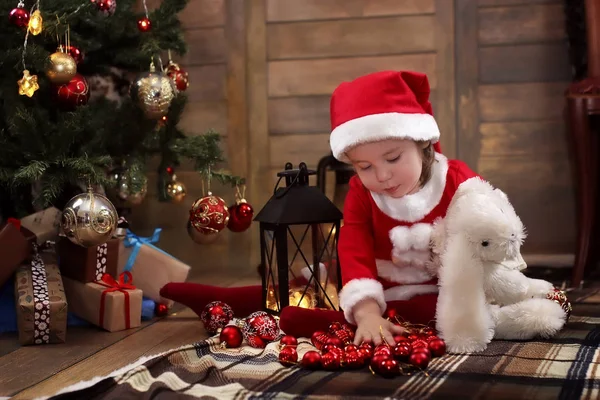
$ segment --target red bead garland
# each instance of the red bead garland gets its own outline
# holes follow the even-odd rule
[[[401,375],[408,375],[412,372],[426,369],[434,357],[442,357],[446,352],[446,346],[444,341],[436,335],[435,330],[431,327],[398,322],[395,311],[387,312],[386,316],[395,323],[404,327],[407,331],[402,335],[395,335],[395,343],[384,342],[376,346],[369,342],[362,343],[358,346],[352,343],[355,334],[350,326],[335,322],[331,324],[327,332],[320,331],[314,332],[310,341],[317,350],[310,350],[305,353],[299,362],[290,361],[298,358],[296,347],[298,342],[289,336],[284,336],[280,342],[281,349],[279,357],[280,363],[285,366],[298,365],[302,368],[314,370],[319,369],[330,371],[342,369],[359,369],[367,366],[372,373],[388,378],[392,378]]]

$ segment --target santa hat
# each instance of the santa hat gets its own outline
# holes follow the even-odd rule
[[[334,157],[341,161],[346,161],[345,151],[356,144],[393,138],[431,141],[436,151],[440,152],[439,142],[440,132],[433,115],[432,107],[429,101],[430,88],[427,76],[422,73],[407,71],[382,71],[363,76],[349,82],[345,82],[338,86],[333,93],[330,104],[331,129],[330,146]]]

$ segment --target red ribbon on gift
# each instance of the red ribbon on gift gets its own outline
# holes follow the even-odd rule
[[[10,217],[11,218],[8,218],[6,222],[11,224],[16,227],[16,228],[20,230],[21,226],[21,221],[18,219]]]
[[[133,290],[137,288],[132,284],[133,280],[131,272],[126,271],[119,275],[119,281],[116,281],[113,277],[106,273],[102,277],[100,281],[94,282],[108,288],[102,291],[99,315],[99,323],[100,327],[104,328],[103,322],[104,318],[105,300],[106,294],[112,292],[119,291],[123,293],[125,297],[124,305],[126,330],[130,328],[130,302],[128,290]],[[127,278],[127,284],[125,278]]]

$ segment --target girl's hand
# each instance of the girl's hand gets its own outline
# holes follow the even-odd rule
[[[370,314],[363,317],[358,324],[355,336],[354,344],[359,345],[363,342],[371,342],[376,346],[382,343],[384,339],[388,344],[393,345],[395,342],[393,335],[404,333],[404,329],[383,318],[377,314]]]
[[[400,334],[405,331],[402,327],[395,325],[381,316],[381,311],[377,302],[373,299],[368,298],[356,304],[353,310],[353,314],[357,327],[354,343],[358,345],[363,342],[369,341],[378,346],[384,339],[390,345],[395,343],[393,336],[395,334]]]

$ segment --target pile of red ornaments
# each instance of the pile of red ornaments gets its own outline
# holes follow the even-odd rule
[[[265,348],[268,343],[276,340],[280,335],[280,331],[278,323],[274,316],[264,311],[258,311],[251,314],[245,318],[238,320],[234,319],[234,313],[231,307],[226,303],[219,301],[215,301],[206,305],[200,316],[205,328],[209,334],[214,335],[218,333],[221,343],[223,347],[234,348],[240,347],[244,339],[250,347],[261,348]]]
[[[414,371],[426,369],[432,358],[444,355],[446,351],[445,342],[437,336],[432,328],[425,326],[419,326],[397,323],[404,326],[406,330],[403,334],[394,336],[395,343],[383,343],[376,346],[369,342],[364,342],[358,346],[352,343],[354,338],[354,332],[349,326],[338,323],[332,323],[329,327],[328,332],[316,332],[312,335],[311,343],[317,350],[306,351],[298,364],[297,342],[296,338],[289,336],[284,336],[280,342],[281,348],[278,359],[283,366],[299,365],[303,368],[316,370],[317,369],[329,370],[369,368],[373,373],[389,378],[400,375],[407,375]]]

